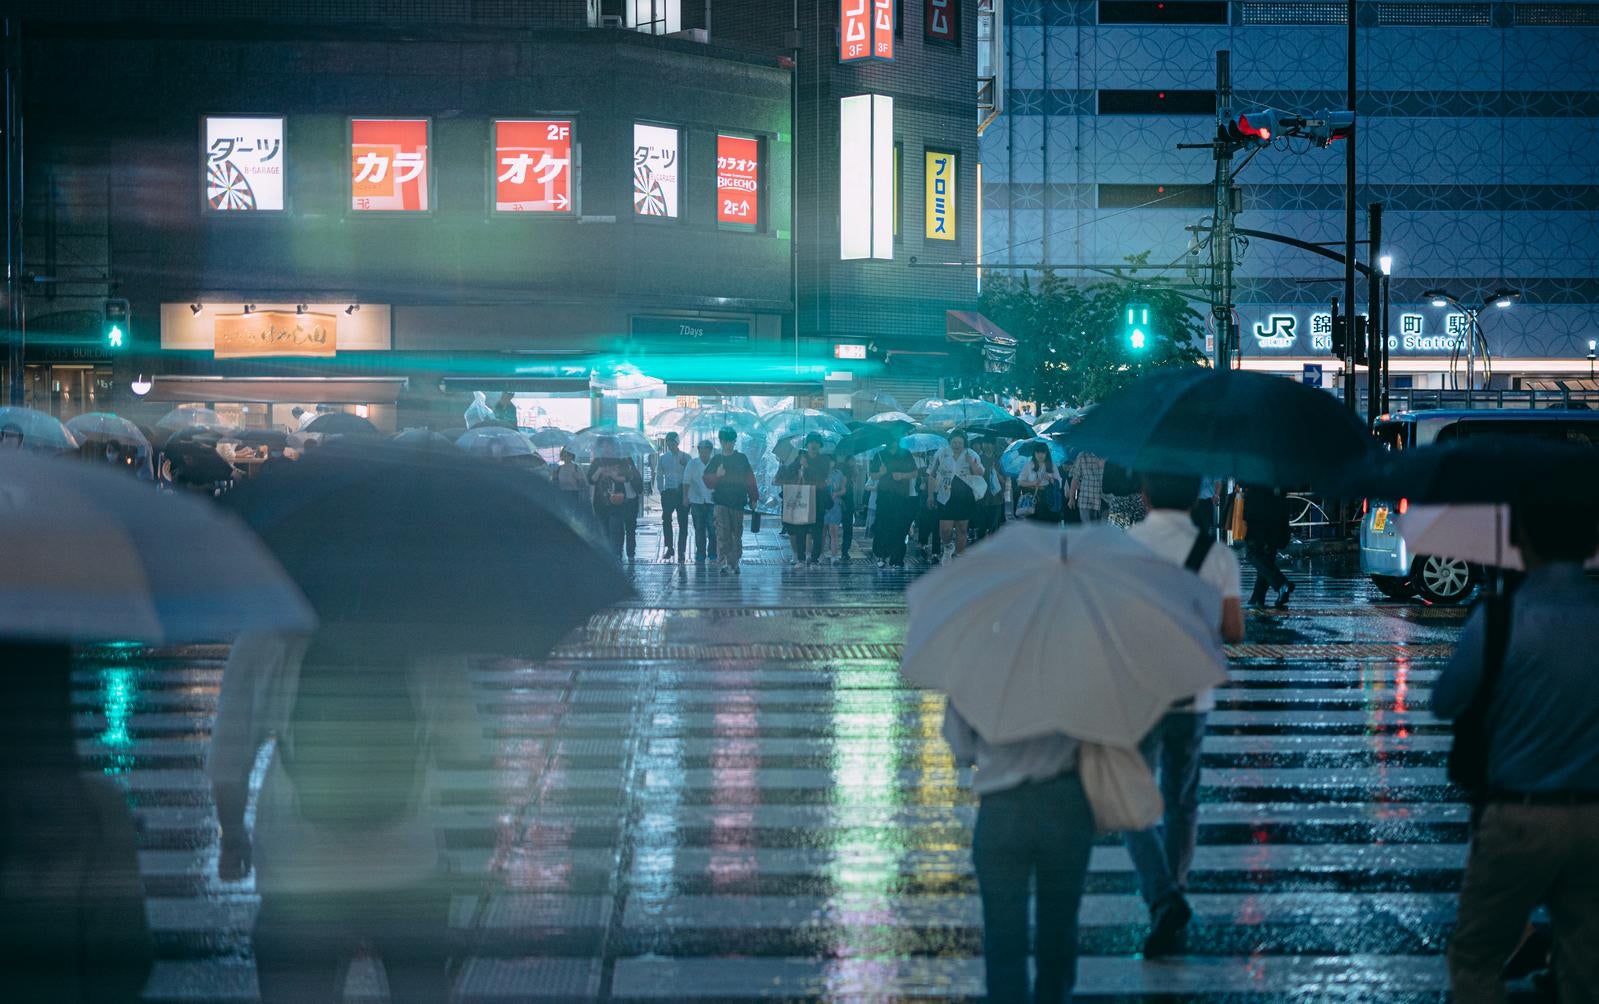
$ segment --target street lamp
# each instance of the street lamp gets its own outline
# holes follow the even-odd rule
[[[1480,314],[1490,306],[1500,309],[1506,309],[1521,296],[1521,290],[1502,286],[1484,299],[1481,305],[1467,306],[1446,289],[1432,289],[1422,293],[1436,309],[1452,305],[1468,317],[1467,346],[1467,386],[1469,407],[1471,394],[1475,389],[1475,365],[1479,341],[1482,345],[1485,362],[1490,358],[1480,324]],[[1452,364],[1451,371],[1452,379],[1454,370]]]
[[[1590,339],[1588,343],[1588,351],[1587,358],[1590,364],[1590,380],[1593,380],[1595,376],[1595,365],[1596,359],[1599,359],[1599,340],[1594,339]]]

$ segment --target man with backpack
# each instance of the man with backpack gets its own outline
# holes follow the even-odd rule
[[[1185,895],[1189,870],[1197,842],[1201,744],[1209,711],[1214,708],[1214,693],[1207,690],[1171,709],[1143,740],[1140,749],[1157,777],[1165,808],[1163,820],[1151,829],[1124,833],[1124,841],[1137,873],[1141,894],[1151,912],[1152,925],[1143,950],[1148,958],[1171,954],[1180,948],[1192,912]],[[1243,638],[1241,572],[1237,559],[1227,548],[1215,546],[1215,535],[1197,531],[1189,513],[1201,490],[1199,477],[1148,473],[1142,476],[1142,493],[1148,516],[1128,529],[1128,535],[1170,562],[1184,566],[1217,589],[1216,631],[1220,640],[1234,644]]]
[[[1431,699],[1433,713],[1457,723],[1450,778],[1473,789],[1474,824],[1455,931],[1447,948],[1453,998],[1461,1004],[1507,1000],[1501,969],[1522,937],[1530,914],[1541,904],[1547,908],[1554,932],[1556,981],[1561,1001],[1599,1001],[1599,675],[1594,672],[1594,653],[1599,647],[1599,585],[1586,577],[1582,565],[1599,550],[1599,508],[1553,505],[1512,508],[1510,541],[1521,553],[1527,576],[1511,597],[1492,596],[1467,619],[1451,662],[1436,680]]]
[[[224,880],[240,879],[254,867],[261,904],[253,934],[262,1004],[302,1004],[343,999],[335,980],[349,957],[370,949],[382,958],[393,1002],[430,1002],[448,1000],[447,939],[450,897],[437,833],[436,772],[443,761],[475,760],[485,755],[464,661],[380,652],[372,638],[349,638],[330,628],[313,638],[248,635],[237,640],[226,664],[208,764],[221,829],[218,874]],[[259,797],[253,836],[244,826],[249,777],[263,745],[276,742]]]

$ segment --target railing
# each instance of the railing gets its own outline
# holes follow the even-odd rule
[[[1460,390],[1418,389],[1391,389],[1389,396],[1389,412],[1477,408],[1544,409],[1599,409],[1599,390],[1580,389],[1568,390],[1536,390],[1486,389],[1470,391]]]

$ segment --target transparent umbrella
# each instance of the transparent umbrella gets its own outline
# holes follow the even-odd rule
[[[153,450],[149,441],[134,423],[111,413],[95,412],[78,415],[68,421],[66,427],[80,443],[104,444],[107,461],[117,467],[149,473]]]
[[[963,399],[950,402],[929,411],[922,420],[924,425],[937,431],[946,433],[955,429],[988,426],[1009,422],[1014,418],[1005,409],[992,403],[974,399]]]
[[[916,419],[905,411],[886,411],[869,417],[866,421],[870,423],[903,422],[913,426],[918,424]]]
[[[29,408],[13,407],[2,407],[0,411],[0,448],[52,451],[74,451],[78,444],[73,434],[60,422],[52,416]]]
[[[479,427],[467,431],[454,444],[456,448],[475,456],[498,460],[537,456],[537,450],[527,436],[518,431],[495,427]]]
[[[901,439],[901,446],[908,452],[915,454],[935,452],[948,445],[948,440],[941,436],[930,433],[914,433]]]
[[[841,420],[825,412],[808,409],[790,409],[770,414],[763,419],[766,430],[772,438],[777,439],[814,432],[834,432],[840,437],[849,434],[849,426]]]
[[[195,426],[210,428],[225,428],[228,424],[212,409],[185,406],[173,409],[157,422],[155,428],[159,430],[172,431]]]
[[[657,436],[674,431],[681,433],[683,426],[698,414],[698,409],[684,408],[671,408],[657,414],[645,422],[646,433]]]
[[[634,429],[624,429],[614,425],[600,425],[582,430],[575,434],[567,445],[579,463],[590,463],[596,457],[596,446],[604,446],[608,449],[614,448],[619,456],[626,456],[638,461],[656,454],[655,448],[643,434]]]
[[[829,431],[818,431],[810,433],[785,437],[777,441],[771,452],[784,464],[791,462],[805,446],[805,441],[812,435],[818,435],[822,440],[822,453],[833,454],[844,437]]]
[[[887,411],[899,410],[900,406],[896,398],[888,392],[868,390],[862,390],[851,393],[851,405],[852,413],[856,415],[871,415]]]
[[[1017,477],[1040,445],[1048,449],[1053,464],[1058,468],[1064,464],[1069,454],[1067,448],[1054,440],[1039,438],[1033,438],[1012,443],[1001,456],[1000,465],[1006,475],[1013,478]]]
[[[692,446],[703,440],[710,440],[713,444],[717,443],[720,429],[732,427],[739,436],[738,449],[747,452],[746,445],[763,450],[769,437],[766,426],[754,412],[735,409],[701,409],[684,426],[680,432],[686,446]]]
[[[926,398],[916,401],[908,410],[909,414],[917,419],[921,419],[933,410],[946,404],[945,399],[931,398]]]

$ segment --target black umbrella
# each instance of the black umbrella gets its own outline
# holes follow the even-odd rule
[[[168,444],[164,451],[169,467],[172,481],[192,485],[207,485],[231,480],[233,473],[232,465],[217,453],[214,445],[200,440],[188,439]]]
[[[615,558],[600,550],[552,486],[519,470],[442,451],[422,451],[364,442],[358,447],[329,446],[311,454],[274,477],[250,483],[228,495],[225,502],[255,529],[309,599],[323,623],[411,651],[504,653],[538,658],[592,613],[632,594]]]
[[[287,434],[280,430],[270,429],[250,429],[241,431],[231,437],[243,444],[250,446],[265,446],[270,450],[283,450],[287,445]]]
[[[1160,371],[1143,378],[1106,399],[1080,422],[1072,434],[1073,444],[1136,471],[1229,477],[1250,483],[1292,488],[1322,483],[1372,450],[1372,442],[1363,424],[1334,396],[1285,378],[1260,373],[1195,367]]]
[[[1036,434],[1032,426],[1020,418],[1010,418],[1010,419],[973,425],[965,430],[972,437],[983,437],[1012,440],[1033,438]]]
[[[1566,506],[1599,506],[1599,447],[1582,443],[1509,436],[1482,436],[1392,453],[1374,454],[1353,465],[1336,483],[1337,493],[1345,497],[1403,498],[1415,504],[1524,504]]]
[[[910,423],[898,422],[886,422],[882,423],[865,423],[841,439],[836,446],[834,452],[836,456],[851,456],[885,446],[891,442],[897,441],[909,432],[913,427]]]
[[[368,420],[347,412],[330,412],[319,416],[307,425],[304,431],[326,435],[346,435],[379,437],[383,434]]]

